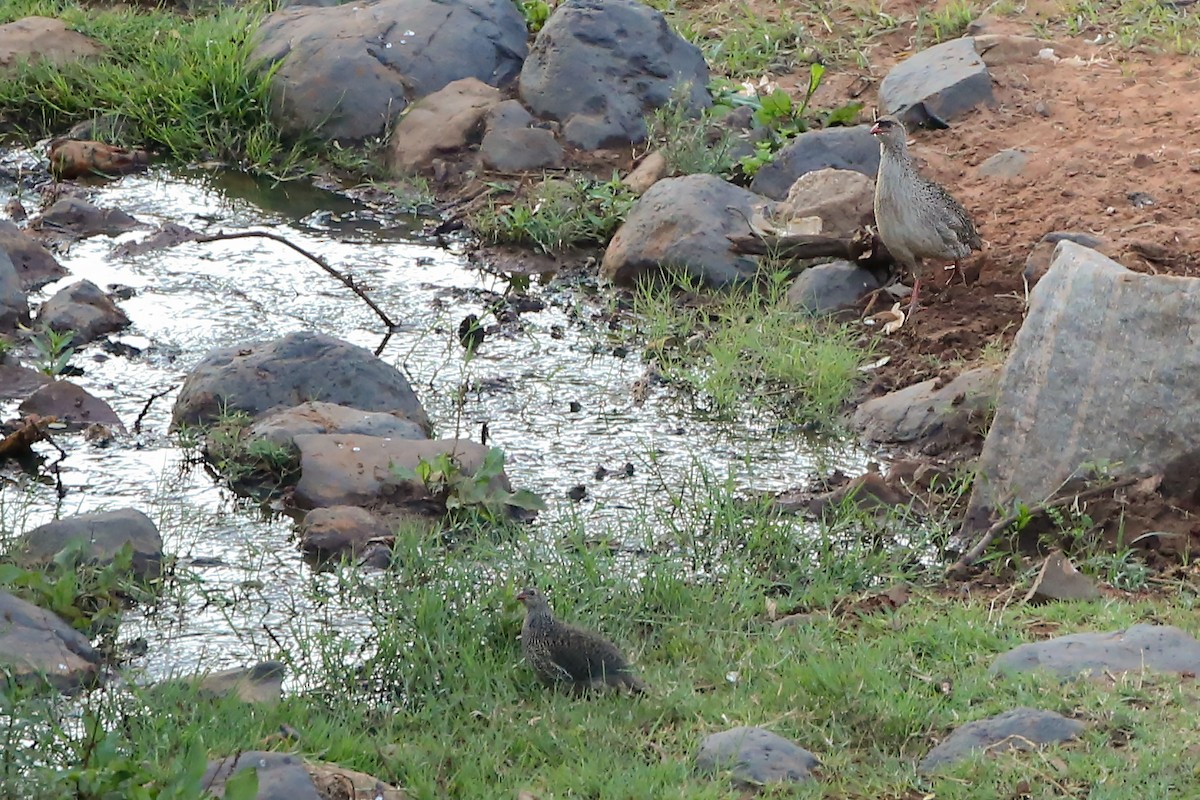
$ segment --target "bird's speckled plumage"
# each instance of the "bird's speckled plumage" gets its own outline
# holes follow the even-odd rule
[[[643,681],[633,674],[630,664],[612,643],[595,633],[558,621],[554,616],[544,596],[537,589],[526,588],[516,596],[527,607],[521,635],[522,647],[526,659],[542,683],[548,686],[563,688],[579,693],[587,690],[608,687],[623,687],[636,692],[645,692],[647,688]]]
[[[898,262],[912,270],[917,281],[920,277],[917,271],[924,258],[956,263],[982,247],[982,241],[969,214],[943,187],[919,174],[907,147],[907,132],[899,120],[889,115],[877,120],[871,132],[880,140],[881,154],[874,199],[875,218],[880,237],[890,253]]]

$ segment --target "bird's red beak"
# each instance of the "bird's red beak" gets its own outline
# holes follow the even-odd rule
[[[882,133],[882,128],[876,122],[869,132],[872,135],[876,135]]]
[[[523,602],[528,599],[529,595],[526,591],[522,590],[516,596],[516,600]]]

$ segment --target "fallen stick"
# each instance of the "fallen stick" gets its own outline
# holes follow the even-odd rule
[[[1000,533],[1023,517],[1031,517],[1051,509],[1069,505],[1075,502],[1104,494],[1111,491],[1133,485],[1143,478],[1132,476],[1053,500],[1036,505],[1017,514],[1009,515],[990,526],[979,540],[956,562],[946,570],[947,577],[959,576],[978,559]]]
[[[889,267],[894,264],[894,260],[878,236],[860,230],[852,237],[846,238],[807,234],[797,234],[780,236],[749,234],[728,235],[727,238],[735,252],[753,255],[768,255],[787,260],[801,260],[832,257],[846,259],[868,268]]]

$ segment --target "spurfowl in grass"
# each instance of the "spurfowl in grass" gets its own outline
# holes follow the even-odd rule
[[[876,121],[870,132],[880,140],[881,153],[874,198],[875,221],[882,242],[898,263],[912,271],[914,279],[909,315],[916,309],[920,282],[919,269],[924,258],[952,263],[957,270],[960,261],[974,251],[982,249],[982,241],[969,214],[943,187],[919,174],[907,147],[907,133],[902,123],[894,116],[883,116]]]
[[[521,637],[525,657],[541,682],[548,686],[567,689],[578,695],[592,688],[621,687],[639,693],[647,691],[646,684],[634,674],[628,661],[612,643],[595,633],[556,620],[545,597],[536,589],[526,587],[516,597],[527,607]]]

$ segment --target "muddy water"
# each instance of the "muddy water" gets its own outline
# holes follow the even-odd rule
[[[807,441],[795,432],[779,434],[754,421],[719,426],[693,416],[661,389],[639,406],[630,391],[644,369],[639,353],[615,354],[602,325],[590,321],[603,307],[604,295],[554,281],[528,291],[546,302],[545,310],[521,315],[521,327],[488,338],[475,359],[466,362],[454,331],[465,314],[482,314],[488,299],[507,288],[503,279],[468,266],[461,254],[421,240],[419,220],[384,212],[308,185],[269,185],[241,175],[178,171],[128,177],[96,188],[93,203],[122,209],[152,226],[172,221],[206,233],[257,229],[278,233],[353,275],[400,326],[380,356],[407,373],[441,435],[477,435],[487,421],[492,443],[506,450],[513,484],[542,493],[550,507],[528,533],[546,536],[568,521],[599,533],[619,529],[624,517],[707,474],[759,489],[779,489],[804,483],[815,470],[862,468],[865,455],[838,443]],[[136,609],[125,638],[146,637],[147,654],[136,662],[151,677],[248,663],[272,649],[263,626],[294,631],[296,617],[353,628],[355,611],[313,601],[326,578],[303,562],[292,538],[292,523],[235,497],[187,459],[167,430],[174,396],[187,371],[210,349],[311,328],[375,350],[382,338],[381,323],[367,307],[312,264],[277,243],[258,239],[186,245],[123,258],[112,256],[113,245],[146,237],[145,230],[76,242],[58,254],[71,276],[30,297],[33,305],[76,279],[131,287],[135,296],[119,303],[134,324],[114,339],[140,349],[135,356],[110,355],[93,343],[71,362],[85,371],[75,381],[111,404],[130,430],[142,414],[141,430],[105,446],[62,435],[66,457],[59,466],[66,495],[60,500],[52,486],[6,470],[0,485],[0,530],[19,530],[63,515],[128,506],[143,510],[159,523],[167,547],[198,579],[181,592],[178,606],[145,618]],[[585,485],[584,500],[570,500],[567,491]],[[18,190],[0,183],[0,204]],[[598,466],[617,474],[597,480]],[[0,408],[11,419],[15,403]]]

